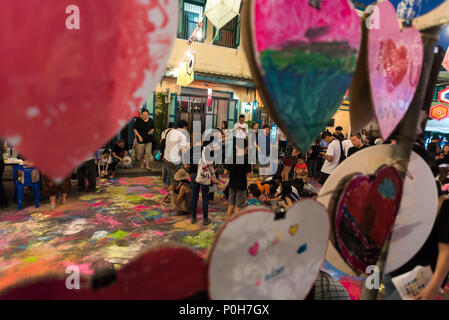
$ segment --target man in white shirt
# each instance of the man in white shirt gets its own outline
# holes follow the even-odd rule
[[[180,169],[182,161],[182,157],[189,149],[189,144],[187,139],[188,133],[187,129],[188,125],[185,120],[180,120],[177,124],[177,128],[167,133],[166,137],[166,141],[164,153],[163,162],[167,169],[169,176],[170,180],[170,184],[169,191],[172,191],[177,183],[174,178],[174,174]]]
[[[245,124],[245,117],[242,113],[242,115],[240,115],[237,123],[235,123],[233,131],[235,135],[235,137],[240,139],[244,139],[247,137],[248,131],[248,126],[246,122]]]
[[[325,161],[322,167],[319,182],[322,186],[332,172],[333,172],[340,162],[340,160],[342,153],[342,148],[341,142],[337,139],[329,132],[325,131],[321,136],[324,141],[329,144],[325,156]]]
[[[342,140],[342,144],[344,152],[346,157],[348,157],[348,153],[349,149],[353,147],[354,146],[351,139],[347,139],[343,141]]]

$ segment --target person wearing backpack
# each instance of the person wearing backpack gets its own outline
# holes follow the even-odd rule
[[[166,140],[165,140],[168,133],[169,132],[174,128],[175,124],[174,122],[170,122],[167,129],[164,130],[161,134],[161,139],[159,145],[160,159],[163,159],[163,154],[165,150]],[[168,186],[170,185],[170,178],[168,172],[168,170],[164,163],[162,163],[162,179],[165,185]]]
[[[346,158],[343,151],[343,147],[341,141],[337,140],[330,132],[326,131],[322,133],[321,137],[327,144],[328,142],[328,147],[325,156],[325,161],[321,169],[319,182],[322,186],[330,175],[341,162]]]

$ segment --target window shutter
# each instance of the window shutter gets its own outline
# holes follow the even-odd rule
[[[178,38],[183,38],[184,20],[184,0],[179,0],[179,13],[178,30]]]
[[[236,48],[238,48],[240,44],[240,15],[238,15],[237,18],[236,35]]]

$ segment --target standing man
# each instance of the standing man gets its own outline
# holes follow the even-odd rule
[[[152,148],[153,137],[154,127],[154,123],[152,119],[150,119],[148,110],[144,109],[141,112],[141,117],[136,119],[134,126],[134,132],[136,136],[137,140],[137,146],[138,156],[140,163],[140,168],[144,168],[143,159],[145,153],[146,164],[145,168],[151,172],[150,164],[150,160]]]
[[[432,138],[431,143],[428,144],[427,149],[428,152],[431,159],[433,164],[435,161],[436,156],[440,154],[441,150],[441,149],[438,143],[440,139],[441,138],[437,135],[433,135]]]
[[[328,147],[325,156],[325,161],[321,169],[319,182],[322,186],[330,175],[335,169],[341,161],[341,156],[344,156],[342,148],[341,141],[337,140],[330,132],[326,131],[322,133],[321,137],[327,144],[328,142]]]
[[[172,197],[173,191],[175,186],[177,182],[174,178],[174,174],[178,171],[181,166],[182,160],[185,153],[189,151],[189,144],[187,139],[188,133],[187,129],[188,125],[185,120],[179,120],[177,124],[177,128],[170,131],[166,134],[166,139],[163,160],[164,165],[167,169],[170,182],[169,191],[170,197]]]
[[[112,147],[112,160],[116,168],[120,165],[120,166],[124,166],[124,158],[127,154],[128,156],[128,151],[126,149],[126,145],[124,139],[120,139],[118,143]]]
[[[334,136],[341,141],[345,140],[343,133],[342,134],[343,128],[341,126],[337,126],[335,129],[335,131]]]
[[[366,146],[363,144],[361,134],[351,135],[351,140],[353,147],[349,148],[348,153],[348,157],[357,152],[365,148]]]
[[[163,163],[162,166],[162,179],[165,185],[168,186],[170,185],[169,177],[167,168],[166,167]],[[166,137],[166,135],[172,130],[173,130],[175,125],[174,122],[170,122],[167,129],[164,130],[161,135],[161,139],[159,144],[160,146],[162,142]]]
[[[234,126],[233,131],[237,139],[246,139],[248,131],[248,124],[245,123],[245,117],[242,113],[239,117],[238,121]]]

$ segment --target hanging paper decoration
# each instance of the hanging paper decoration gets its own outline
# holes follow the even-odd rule
[[[129,0],[35,0],[25,4],[15,0],[2,0],[0,14],[0,84],[2,92],[0,96],[0,136],[6,139],[47,175],[56,181],[60,181],[82,162],[90,157],[92,152],[104,144],[129,122],[139,107],[143,105],[159,80],[164,69],[176,35],[178,4],[177,0],[157,0],[151,1]],[[77,6],[79,17],[79,29],[76,29],[76,9],[73,17],[66,13],[67,6]]]
[[[447,88],[442,90],[438,93],[439,101],[443,103],[449,104],[449,87]]]
[[[189,48],[192,45],[201,29],[202,29],[203,24],[203,20],[201,20],[196,27],[192,33],[187,41]]]
[[[446,54],[444,59],[442,63],[443,67],[449,72],[449,48],[446,52]]]
[[[420,249],[431,232],[437,214],[438,198],[434,177],[428,165],[418,154],[412,152],[408,168],[408,173],[404,179],[401,203],[394,226],[385,268],[385,273],[391,272],[401,267],[413,257]],[[343,180],[356,172],[366,175],[371,175],[381,166],[389,163],[387,159],[392,159],[395,145],[378,145],[360,151],[350,157],[339,165],[323,186],[318,197],[318,201],[327,207],[333,221],[335,221],[336,204],[339,194],[334,191],[340,189]],[[334,235],[331,235],[332,244],[330,244],[326,258],[332,265],[350,275],[361,274],[351,270],[335,250],[336,244]]]
[[[443,119],[448,117],[449,108],[446,106],[440,104],[430,108],[429,118],[435,119],[439,121],[440,121]]]
[[[322,265],[328,241],[330,226],[328,214],[322,205],[313,200],[307,199],[298,202],[285,214],[285,218],[275,220],[275,214],[267,208],[248,209],[235,217],[225,224],[217,236],[209,257],[208,270],[209,295],[212,299],[239,300],[304,299],[310,290]]]
[[[195,58],[195,54],[192,50],[187,53],[187,61],[181,63],[181,65],[178,71],[177,84],[179,86],[187,86],[192,82],[194,81],[194,74]]]
[[[335,214],[335,235],[338,250],[347,262],[355,269],[363,273],[368,266],[376,264],[384,243],[392,229],[400,204],[402,193],[402,180],[398,171],[392,166],[381,167],[372,177],[361,174],[357,175],[350,179],[340,197]]]
[[[241,0],[207,0],[205,11],[205,14],[208,19],[215,27],[217,30],[217,34],[219,29],[220,29],[235,17],[239,14],[241,4]]]
[[[338,109],[345,94],[350,85],[355,68],[361,37],[359,16],[347,0],[326,0],[320,1],[298,0],[253,0],[246,8],[246,29],[247,35],[245,45],[248,59],[254,78],[259,88],[264,105],[268,107],[274,120],[289,137],[303,152],[307,151],[317,135],[321,132]]]
[[[73,285],[75,281],[70,281],[68,274],[50,275],[36,279],[24,279],[23,283],[18,283],[0,293],[0,300],[15,300],[19,299],[32,300],[157,300],[169,300],[186,299],[198,296],[205,297],[207,288],[206,281],[206,264],[203,258],[187,248],[174,246],[172,247],[154,248],[144,253],[136,259],[117,271],[107,270],[96,275],[91,279],[84,276],[80,278],[80,285],[79,289],[68,290],[67,283]],[[185,276],[188,271],[189,277]]]
[[[375,113],[382,137],[387,139],[405,115],[414,96],[420,77],[423,59],[423,45],[419,31],[411,26],[400,31],[394,8],[388,0],[377,4],[379,12],[380,28],[369,30],[368,39],[368,63],[371,92]]]

